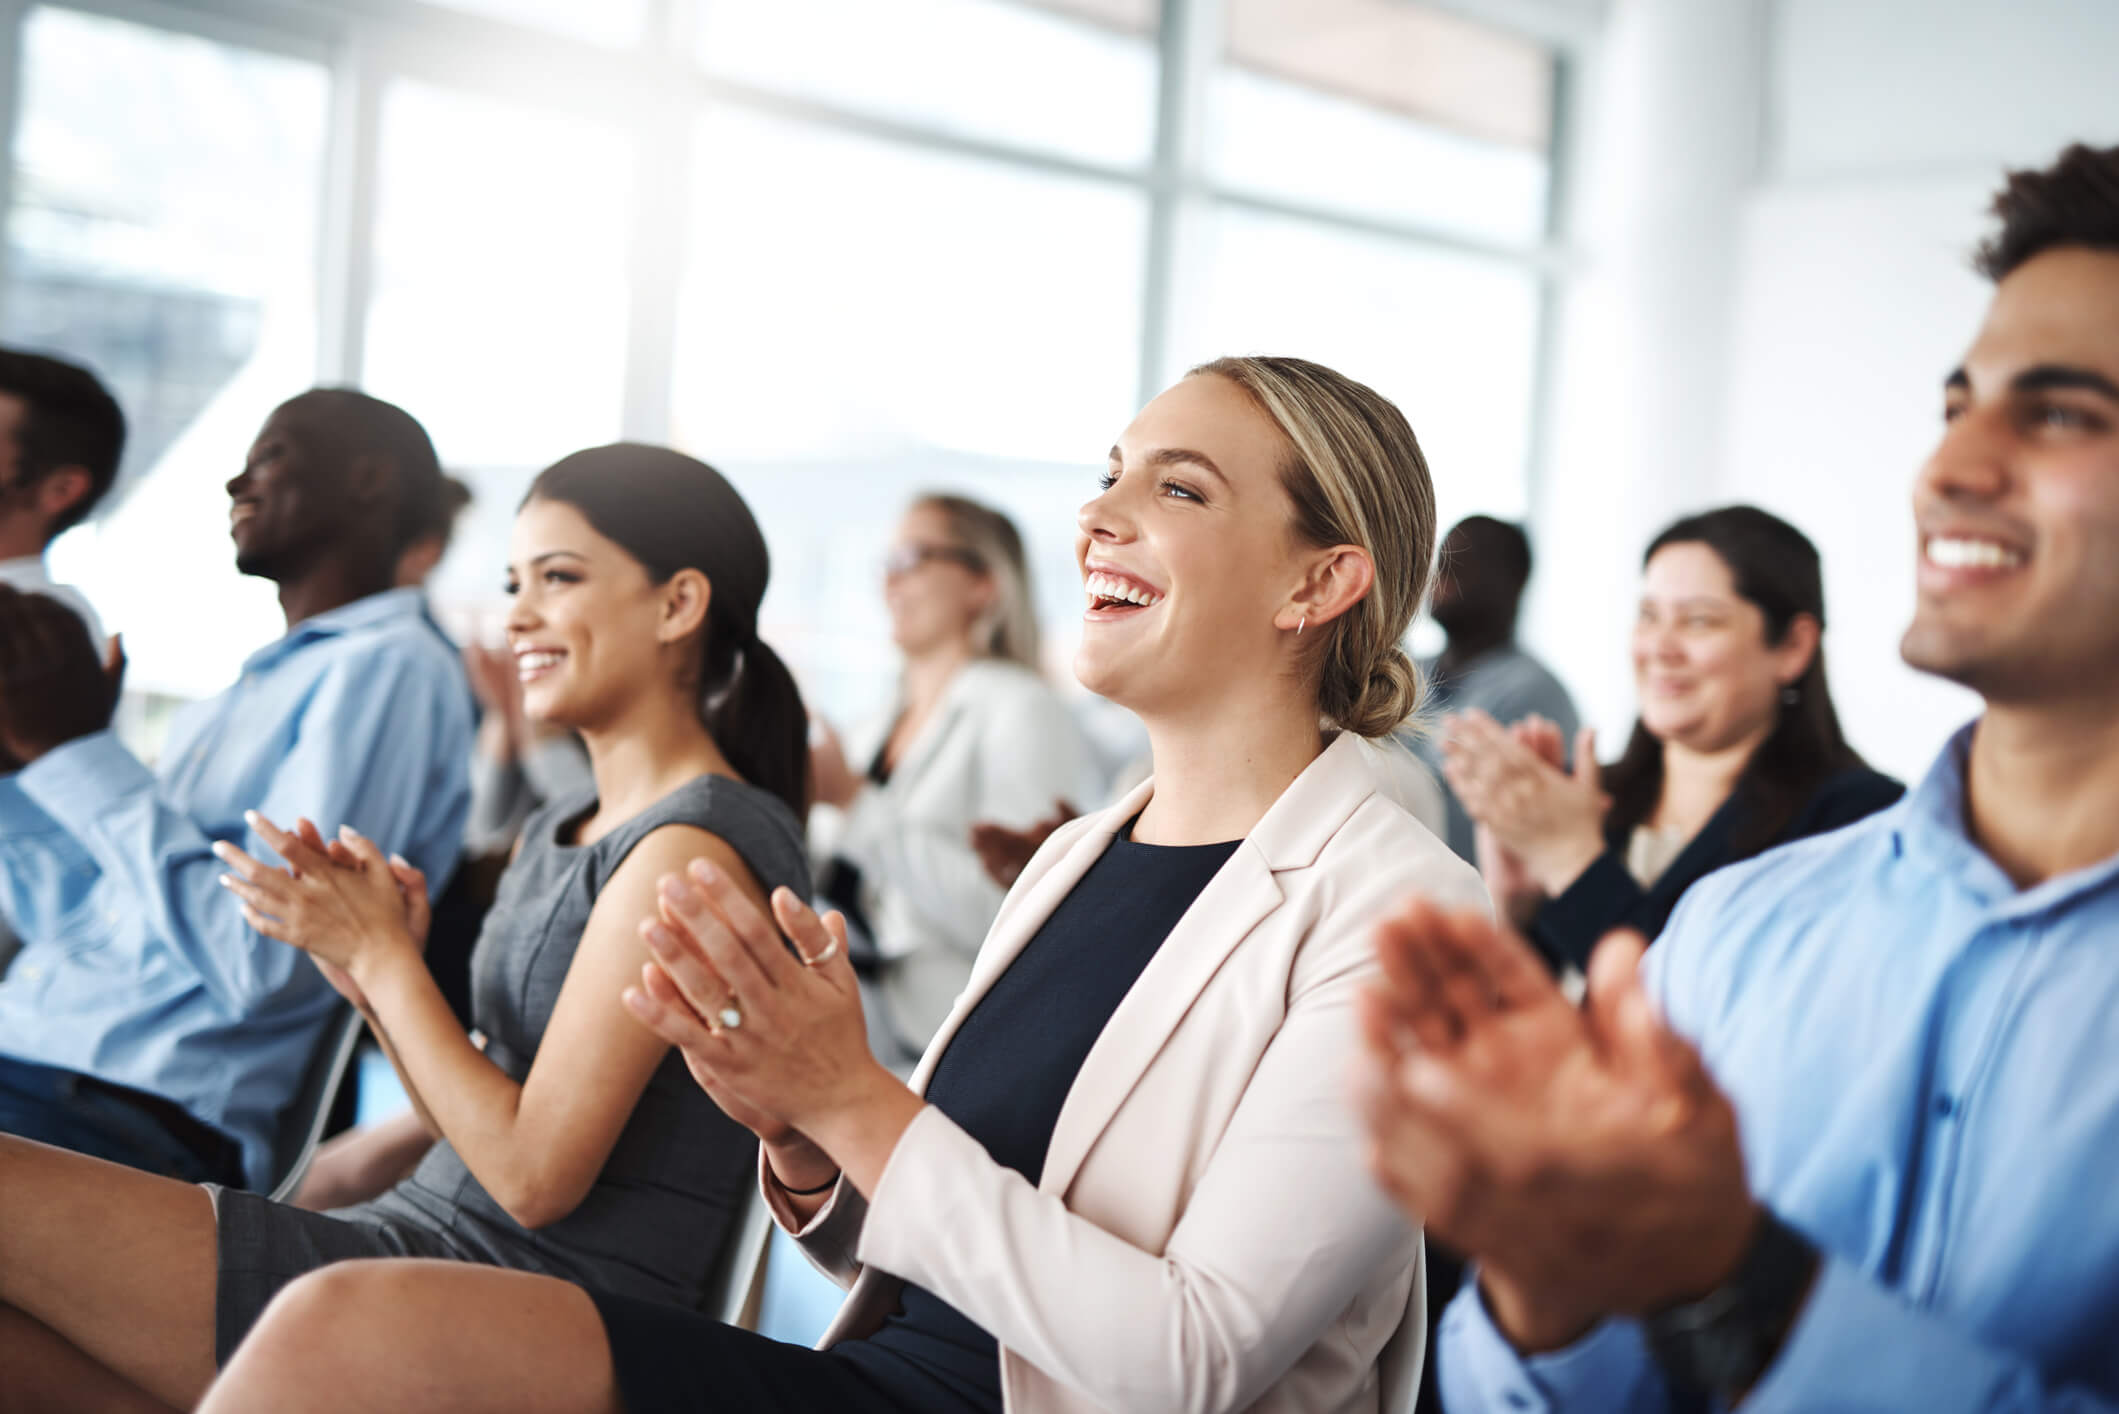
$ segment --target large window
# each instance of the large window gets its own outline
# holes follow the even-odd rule
[[[29,12],[20,41],[20,108],[14,140],[4,308],[8,342],[55,351],[96,368],[123,404],[131,426],[124,478],[97,522],[74,533],[53,554],[58,570],[87,590],[112,625],[126,629],[134,687],[193,696],[226,685],[247,648],[275,634],[280,619],[269,588],[234,575],[222,484],[237,471],[253,434],[273,405],[313,381],[317,343],[317,233],[323,190],[328,84],[322,64],[51,7]]]
[[[1232,351],[1285,351],[1336,364],[1401,402],[1427,446],[1445,515],[1526,510],[1548,241],[1557,58],[1545,43],[1413,0],[366,0],[358,6],[247,0],[237,21],[219,0],[93,0],[124,22],[51,1],[24,6],[16,60],[0,338],[70,352],[110,380],[136,426],[123,497],[54,556],[129,638],[136,685],[183,696],[215,691],[279,624],[269,587],[232,575],[221,488],[273,404],[318,379],[357,384],[408,407],[479,496],[433,589],[447,623],[492,632],[511,508],[533,471],[566,452],[622,436],[675,444],[723,467],[753,501],[775,553],[767,626],[814,701],[837,715],[874,706],[894,669],[876,579],[893,518],[920,488],[963,490],[1015,513],[1031,548],[1055,666],[1067,656],[1078,615],[1072,524],[1109,444],[1144,398],[1193,362]]]

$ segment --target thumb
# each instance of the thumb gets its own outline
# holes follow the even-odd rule
[[[1603,792],[1601,781],[1601,768],[1595,755],[1596,735],[1594,728],[1585,726],[1578,730],[1574,744],[1573,776],[1577,783],[1600,796]]]

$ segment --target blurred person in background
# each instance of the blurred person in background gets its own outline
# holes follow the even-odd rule
[[[1997,288],[1961,364],[1943,381],[1939,441],[1912,484],[1917,602],[1900,650],[1906,664],[1977,692],[1983,705],[1901,803],[1831,835],[1787,845],[1700,882],[1653,947],[1622,931],[1597,950],[1585,1008],[1568,1001],[1526,946],[1487,921],[1413,904],[1376,932],[1388,982],[1363,997],[1361,1083],[1374,1170],[1404,1206],[1480,1261],[1444,1320],[1439,1360],[1447,1406],[1460,1414],[1666,1414],[1686,1410],[2091,1414],[2119,1412],[2119,1065],[2119,495],[2119,148],[2076,147],[2046,170],[2011,173],[1977,264]]]
[[[552,1273],[646,1299],[698,1303],[756,1173],[756,1143],[694,1084],[680,1055],[629,1016],[618,999],[651,957],[637,925],[653,908],[659,876],[705,857],[756,907],[773,887],[807,888],[808,865],[799,821],[808,770],[805,716],[792,677],[755,630],[770,563],[762,537],[739,495],[710,467],[666,449],[622,444],[573,454],[540,474],[517,517],[509,561],[510,629],[530,714],[580,729],[598,769],[591,790],[534,814],[479,945],[475,1045],[444,1005],[420,958],[425,895],[419,875],[356,833],[332,840],[258,819],[260,837],[289,867],[272,867],[227,843],[217,849],[245,918],[289,957],[308,951],[381,1039],[416,1107],[412,1117],[368,1131],[343,1167],[389,1181],[418,1157],[410,1177],[325,1215],[252,1194],[183,1184],[0,1137],[0,1365],[9,1404],[127,1407],[142,1395],[188,1408],[276,1291],[300,1273],[346,1258],[413,1255]]]
[[[884,589],[894,641],[905,657],[896,701],[840,739],[820,724],[811,756],[818,811],[811,825],[820,896],[846,915],[873,948],[871,1028],[878,1053],[902,1068],[916,1060],[958,996],[1006,891],[984,868],[971,834],[979,821],[1021,829],[1092,797],[1096,771],[1081,729],[1039,667],[1039,637],[1022,538],[1007,515],[960,496],[924,494],[906,511],[885,562]]]
[[[1428,692],[1421,718],[1432,721],[1453,712],[1477,711],[1506,726],[1533,715],[1554,723],[1570,742],[1579,726],[1570,695],[1547,667],[1516,644],[1516,631],[1521,602],[1534,566],[1529,539],[1520,526],[1480,514],[1460,520],[1444,539],[1428,613],[1448,637],[1444,652],[1422,664]],[[1460,858],[1475,863],[1475,824],[1453,792],[1443,789],[1447,842]],[[1442,771],[1441,748],[1435,733],[1424,731],[1409,736],[1412,750],[1432,771]]]
[[[0,905],[25,947],[0,984],[0,1130],[176,1177],[266,1186],[279,1124],[338,1006],[332,990],[309,960],[252,929],[220,883],[213,847],[226,840],[265,850],[245,812],[349,825],[415,864],[438,890],[455,866],[467,804],[471,714],[454,648],[428,615],[419,591],[392,587],[395,565],[439,495],[440,471],[425,430],[400,408],[349,390],[322,389],[293,398],[270,415],[228,490],[237,568],[277,583],[288,633],[251,656],[236,686],[179,714],[155,774],[109,732],[117,674],[76,618],[40,596],[0,593],[0,745],[18,768],[0,781]]]
[[[1078,512],[1076,550],[1085,611],[1076,674],[1085,686],[1138,712],[1153,741],[1154,777],[1111,808],[1061,827],[1007,900],[965,993],[909,1086],[870,1053],[842,922],[781,891],[767,916],[710,872],[668,881],[651,932],[658,959],[626,1001],[654,1032],[683,1049],[698,1083],[762,1138],[761,1190],[776,1220],[850,1291],[822,1349],[778,1342],[700,1314],[518,1273],[431,1262],[349,1262],[305,1277],[274,1303],[201,1408],[216,1413],[288,1409],[598,1414],[701,1410],[1061,1414],[1113,1411],[1315,1414],[1404,1409],[1422,1352],[1418,1232],[1368,1179],[1342,1075],[1357,1045],[1352,1008],[1376,969],[1366,930],[1406,890],[1483,906],[1477,874],[1382,796],[1360,742],[1392,732],[1418,700],[1417,671],[1400,646],[1433,565],[1433,492],[1413,429],[1386,399],[1330,370],[1298,359],[1246,358],[1207,364],[1153,400],[1121,434],[1099,488]]]
[[[1512,730],[1475,711],[1451,720],[1443,741],[1445,774],[1483,834],[1481,863],[1495,900],[1529,935],[1556,969],[1586,969],[1590,951],[1606,932],[1624,925],[1653,940],[1687,888],[1711,871],[1798,838],[1836,829],[1888,806],[1904,792],[1901,784],[1868,768],[1844,737],[1830,696],[1822,648],[1825,614],[1820,558],[1812,542],[1788,522],[1751,506],[1731,506],[1682,518],[1655,537],[1648,548],[1631,650],[1641,715],[1620,761],[1600,771],[1591,732],[1578,732],[1573,770],[1560,765],[1564,743],[1553,723],[1533,719]]]
[[[127,428],[121,409],[100,381],[86,369],[56,358],[12,349],[0,349],[0,581],[24,593],[41,593],[58,599],[82,619],[100,656],[105,647],[103,626],[89,602],[77,589],[51,581],[44,558],[49,545],[61,534],[84,521],[115,483]]]

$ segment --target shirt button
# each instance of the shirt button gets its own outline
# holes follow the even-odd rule
[[[1532,1407],[1532,1401],[1529,1395],[1521,1389],[1511,1388],[1506,1393],[1506,1402],[1511,1408],[1520,1409],[1527,1409]]]
[[[1935,1097],[1934,1109],[1937,1116],[1947,1119],[1954,1116],[1957,1107],[1954,1098],[1947,1094],[1939,1094]]]

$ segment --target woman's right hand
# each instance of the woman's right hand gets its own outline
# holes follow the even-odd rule
[[[1488,828],[1497,844],[1516,855],[1532,880],[1549,896],[1562,892],[1603,852],[1602,826],[1609,801],[1602,791],[1591,732],[1585,729],[1577,736],[1577,755],[1572,772],[1560,768],[1549,749],[1556,732],[1533,726],[1519,736],[1475,708],[1451,718],[1443,742],[1443,773],[1466,812],[1480,825]]]
[[[838,1166],[797,1129],[751,1104],[721,1082],[712,1071],[696,1063],[688,1051],[679,1049],[695,1082],[727,1116],[757,1136],[773,1173],[783,1187],[808,1190],[830,1181],[838,1172]],[[651,963],[642,967],[642,988],[666,1007],[688,1009],[688,1005],[662,968]]]

